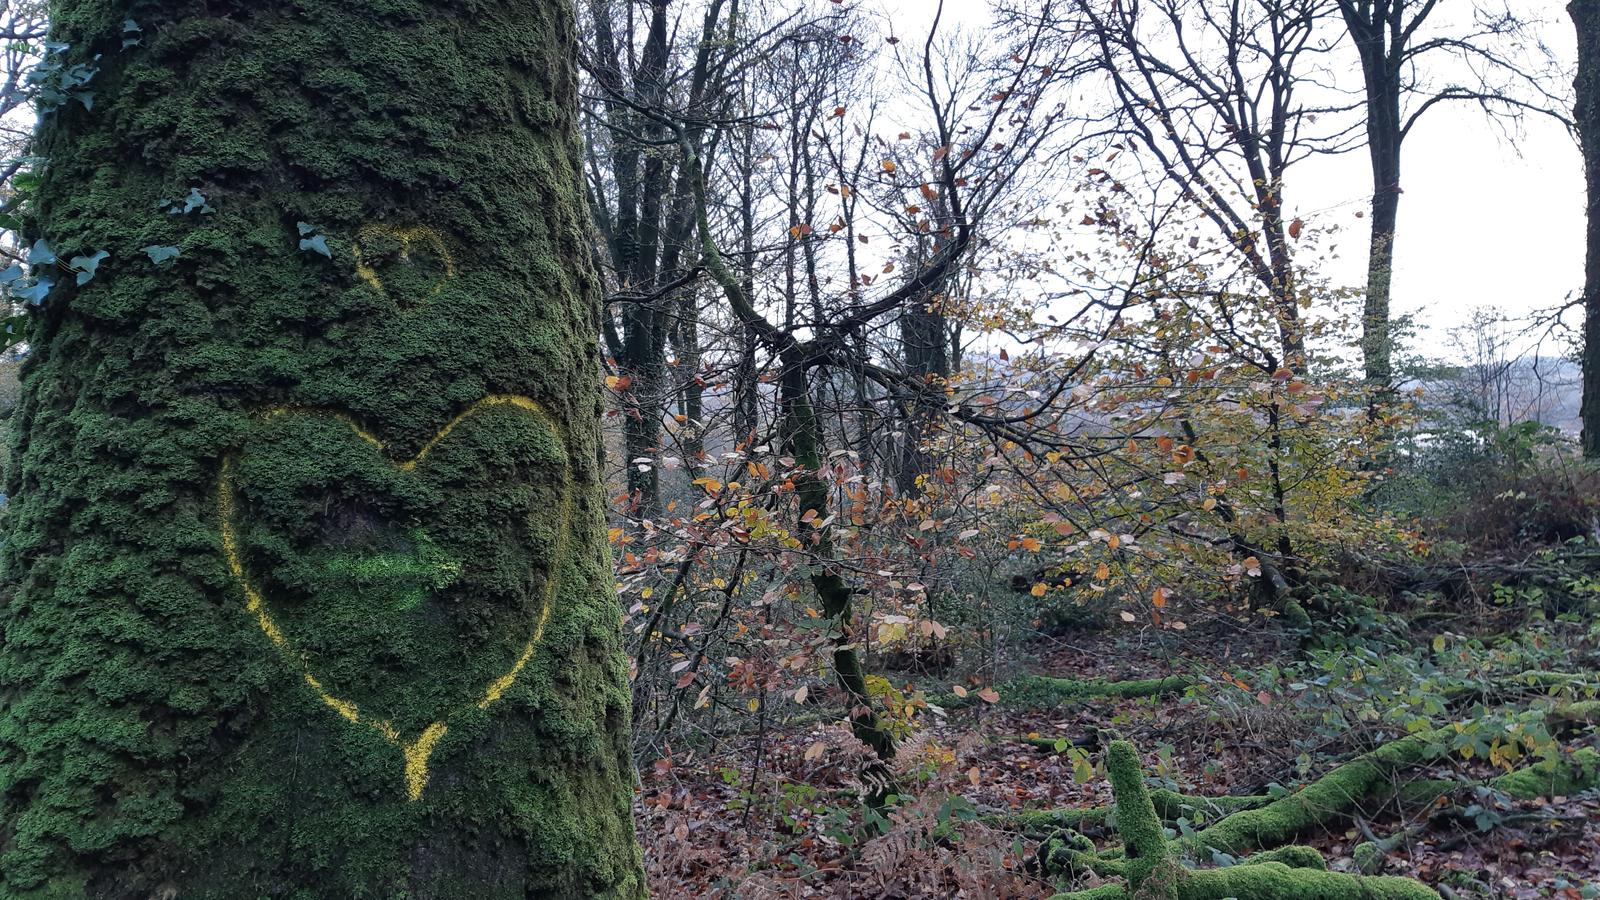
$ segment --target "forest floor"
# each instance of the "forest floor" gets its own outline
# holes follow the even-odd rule
[[[789,720],[750,727],[645,767],[639,797],[639,825],[654,897],[1047,898],[1063,888],[1030,870],[1038,838],[1007,827],[997,816],[1021,810],[1103,806],[1112,802],[1103,771],[1084,762],[1102,757],[1090,736],[1104,728],[1134,742],[1145,754],[1149,773],[1185,794],[1214,796],[1293,790],[1359,752],[1359,735],[1317,729],[1306,702],[1317,690],[1269,675],[1241,694],[1250,702],[1215,702],[1200,693],[1141,699],[1094,699],[1046,708],[978,703],[932,717],[903,743],[897,769],[911,799],[892,811],[864,841],[855,773],[864,759],[845,728],[807,708],[787,704]],[[1481,797],[1476,824],[1429,812],[1383,810],[1298,837],[1327,855],[1331,868],[1349,870],[1352,846],[1375,835],[1406,834],[1384,862],[1383,874],[1412,876],[1456,898],[1586,898],[1600,896],[1600,790],[1518,803],[1499,795]],[[1268,671],[1293,658],[1295,647],[1274,631],[1213,621],[1207,635],[1192,633],[1177,648],[1161,637],[1099,632],[1031,644],[1029,669],[1052,676],[1111,680],[1181,673],[1246,688],[1228,672]],[[1452,777],[1468,783],[1499,773],[1485,762],[1453,759],[1407,777]],[[1015,735],[1083,738],[1085,753],[1062,752],[1005,738]]]

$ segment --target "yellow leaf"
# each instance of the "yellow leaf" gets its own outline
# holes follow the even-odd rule
[[[1048,586],[1043,583],[1035,583],[1032,587],[1030,592],[1033,597],[1040,598],[1044,597],[1048,591]]]
[[[882,161],[882,167],[885,172],[890,173],[894,173],[897,169],[897,164],[892,160],[886,159]]]

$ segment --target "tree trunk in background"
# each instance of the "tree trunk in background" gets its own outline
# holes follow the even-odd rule
[[[87,286],[58,288],[33,321],[8,492],[0,608],[0,895],[9,898],[413,898],[642,897],[644,885],[632,828],[627,682],[604,534],[598,427],[598,283],[591,267],[576,140],[572,13],[566,0],[58,1],[54,36],[83,62],[100,53],[91,112],[76,104],[46,115],[37,150],[48,158],[36,229],[65,254],[111,251]],[[156,205],[195,189],[210,208],[169,215]],[[178,247],[178,258],[156,264],[142,247]],[[123,48],[125,19],[141,28],[142,43]]]
[[[1577,98],[1575,119],[1581,139],[1588,188],[1585,281],[1583,297],[1585,316],[1583,361],[1582,442],[1585,456],[1600,457],[1600,0],[1575,0],[1567,7],[1576,25],[1578,40],[1578,67],[1575,85]]]
[[[668,0],[651,0],[651,16],[643,56],[636,71],[628,71],[627,33],[618,36],[613,19],[624,21],[609,0],[591,0],[591,12],[595,28],[594,75],[598,84],[606,90],[606,126],[597,133],[604,136],[615,193],[609,231],[609,252],[619,286],[650,293],[661,271],[660,258],[663,217],[672,176],[670,157],[657,146],[666,136],[661,124],[639,113],[628,100],[650,110],[662,108],[668,58]],[[639,516],[650,517],[660,513],[659,464],[640,466],[635,459],[654,459],[660,449],[662,422],[668,391],[665,355],[669,327],[666,302],[625,303],[621,309],[621,347],[612,349],[621,373],[629,379],[623,394],[624,473]]]
[[[1382,391],[1393,382],[1392,355],[1391,288],[1398,209],[1401,192],[1399,183],[1403,132],[1401,113],[1405,45],[1404,30],[1396,27],[1396,17],[1405,14],[1405,3],[1375,8],[1341,1],[1340,8],[1361,62],[1366,101],[1365,125],[1373,188],[1366,295],[1363,315],[1362,348],[1365,380]]]
[[[914,381],[941,393],[950,373],[947,324],[945,316],[924,298],[909,303],[899,319],[905,370]],[[917,479],[932,472],[932,459],[926,444],[933,433],[935,424],[944,411],[941,404],[930,402],[925,395],[919,394],[906,399],[899,465],[897,469],[897,485],[902,494],[918,493]]]
[[[1398,96],[1370,97],[1368,132],[1373,181],[1367,286],[1363,317],[1362,346],[1365,377],[1368,383],[1384,391],[1393,383],[1391,297],[1395,238],[1400,197],[1400,149]]]

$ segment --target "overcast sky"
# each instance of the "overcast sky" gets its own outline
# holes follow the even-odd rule
[[[1446,352],[1448,330],[1467,321],[1474,307],[1495,306],[1519,317],[1554,307],[1582,287],[1585,185],[1577,144],[1557,122],[1536,115],[1524,123],[1522,133],[1509,140],[1471,104],[1458,102],[1430,110],[1407,140],[1404,150],[1401,207],[1393,292],[1394,314],[1414,314],[1420,326],[1419,349],[1431,354]],[[1356,215],[1369,207],[1370,175],[1364,150],[1338,157],[1313,160],[1296,169],[1286,190],[1294,212],[1319,225],[1341,224],[1340,258],[1326,274],[1341,284],[1363,284],[1368,223]],[[1539,35],[1569,69],[1575,54],[1575,36],[1559,2],[1535,3],[1547,20]],[[935,6],[933,0],[877,0],[902,37],[925,34]],[[946,19],[981,28],[988,21],[989,0],[946,0]],[[1348,84],[1361,84],[1352,56]],[[1467,8],[1466,0],[1446,0],[1445,7]]]

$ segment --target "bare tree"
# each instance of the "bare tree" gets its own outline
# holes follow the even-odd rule
[[[634,463],[656,453],[671,385],[666,366],[668,342],[676,347],[686,376],[678,386],[685,420],[696,424],[700,409],[699,339],[692,285],[700,270],[685,262],[685,249],[692,231],[687,172],[681,169],[677,141],[659,121],[661,111],[671,109],[687,120],[700,121],[718,117],[732,98],[723,89],[728,64],[741,58],[745,43],[729,44],[718,36],[741,22],[741,0],[709,0],[699,7],[700,22],[687,28],[694,40],[680,40],[682,23],[670,0],[587,0],[590,49],[581,57],[592,88],[585,104],[588,138],[588,188],[601,236],[602,271],[609,276],[608,310],[602,334],[622,378],[624,457],[629,486],[641,515],[657,511],[660,500],[658,468]],[[696,146],[708,138],[706,128],[697,125],[691,139]]]
[[[937,235],[933,251],[889,291],[874,292],[875,277],[859,271],[847,255],[848,279],[842,289],[828,290],[814,254],[823,243],[850,229],[848,221],[824,232],[803,217],[791,225],[790,237],[800,246],[784,250],[783,282],[772,303],[763,303],[720,246],[704,164],[691,141],[692,129],[676,123],[685,158],[693,168],[699,250],[732,315],[773,358],[779,444],[797,465],[794,488],[813,566],[810,580],[827,618],[837,623],[832,665],[850,701],[853,732],[884,761],[894,756],[894,740],[873,711],[852,614],[852,589],[826,526],[832,515],[831,490],[826,477],[829,435],[819,404],[837,373],[853,373],[892,393],[943,392],[938,388],[879,364],[860,352],[860,339],[934,294],[968,260],[978,233],[1016,183],[1019,170],[1049,134],[1061,111],[1040,102],[1053,70],[1041,65],[1043,31],[1035,30],[1012,57],[1012,63],[954,95],[938,77],[934,48],[939,16],[920,52],[908,54],[925,123],[928,180],[903,169],[888,150],[872,172],[860,172],[887,195],[911,189],[929,205],[937,199],[942,215],[929,206],[909,211],[902,224],[912,235]],[[958,408],[962,420],[1004,428],[1006,421]],[[843,104],[821,110],[821,118],[845,116]],[[854,43],[850,34],[829,35],[831,45]],[[798,117],[797,124],[816,125],[816,112]],[[798,152],[814,152],[809,139],[791,148]],[[805,183],[807,170],[802,162],[792,176]],[[848,185],[832,186],[842,196]]]
[[[1326,0],[1233,0],[1224,4],[1182,0],[1055,0],[1040,15],[1064,34],[1091,34],[1094,47],[1082,64],[1109,84],[1113,99],[1109,113],[1097,124],[1103,133],[1130,139],[1154,158],[1157,175],[1167,180],[1217,228],[1239,259],[1243,269],[1269,297],[1278,320],[1279,340],[1271,362],[1299,371],[1305,364],[1293,246],[1303,226],[1286,214],[1286,175],[1295,164],[1314,154],[1343,152],[1355,146],[1354,129],[1332,114],[1350,109],[1350,102],[1324,84],[1324,62],[1331,50],[1322,26],[1333,10]]]
[[[1401,164],[1403,143],[1426,112],[1444,103],[1464,101],[1479,104],[1487,115],[1506,124],[1529,112],[1552,115],[1563,121],[1564,101],[1550,90],[1550,54],[1533,40],[1529,22],[1503,5],[1474,4],[1470,20],[1448,18],[1461,4],[1442,4],[1437,0],[1337,0],[1338,9],[1360,59],[1366,105],[1365,124],[1372,179],[1369,258],[1363,318],[1362,349],[1366,379],[1375,386],[1388,387],[1393,379],[1390,310],[1395,237],[1401,194]]]

